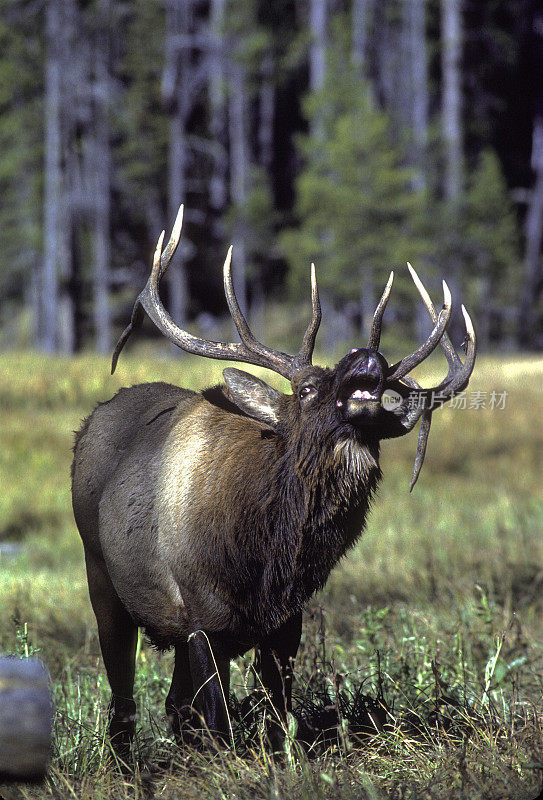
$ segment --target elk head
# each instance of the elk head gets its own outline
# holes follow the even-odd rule
[[[174,323],[159,299],[159,284],[177,248],[182,227],[183,209],[181,205],[168,244],[163,251],[164,231],[159,237],[148,282],[136,300],[129,325],[123,332],[113,354],[111,372],[115,370],[119,355],[131,333],[142,325],[145,311],[160,331],[174,344],[187,352],[210,358],[243,362],[267,368],[289,379],[300,415],[308,415],[320,404],[333,398],[338,418],[356,427],[364,428],[368,435],[378,439],[394,438],[409,433],[421,418],[421,424],[410,490],[414,487],[423,464],[433,411],[466,387],[473,369],[476,355],[476,340],[472,320],[462,304],[462,311],[466,328],[466,358],[461,361],[446,332],[451,313],[451,293],[443,280],[443,306],[438,313],[414,269],[408,264],[410,273],[433,323],[433,328],[426,341],[411,354],[391,366],[379,350],[382,320],[391,290],[394,276],[392,272],[375,311],[367,348],[353,348],[332,370],[313,365],[312,358],[316,335],[321,321],[321,312],[314,265],[311,265],[312,317],[297,355],[291,355],[269,348],[255,339],[239,306],[234,292],[231,273],[232,246],[228,251],[223,270],[225,293],[229,309],[241,339],[239,343],[213,342],[196,337],[181,329]],[[281,406],[285,396],[261,380],[234,368],[227,368],[223,372],[230,398],[243,412],[273,427],[279,423]],[[440,344],[448,363],[448,373],[440,383],[424,389],[408,374],[433,352]],[[383,393],[392,389],[400,397],[393,410],[383,406]]]

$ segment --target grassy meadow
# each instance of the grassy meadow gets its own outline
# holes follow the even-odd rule
[[[21,352],[0,355],[0,653],[39,654],[51,672],[56,714],[50,776],[42,786],[0,785],[0,797],[100,800],[104,798],[224,798],[286,800],[413,798],[525,799],[538,797],[543,777],[543,357],[480,357],[467,394],[467,409],[445,407],[434,415],[426,461],[413,493],[408,491],[417,433],[382,445],[384,479],[364,536],[308,607],[296,674],[297,718],[292,720],[283,760],[273,760],[264,746],[258,722],[250,729],[241,699],[252,688],[251,655],[233,665],[232,680],[237,698],[236,748],[216,755],[178,749],[168,734],[163,705],[171,677],[172,653],[159,654],[143,640],[138,655],[137,694],[139,725],[133,771],[127,775],[116,768],[105,733],[108,691],[86,585],[82,550],[71,512],[69,475],[72,433],[99,400],[108,399],[119,386],[160,379],[199,389],[219,380],[223,364],[199,359],[165,360],[150,351],[130,349],[111,378],[107,359],[90,355],[68,360]],[[300,730],[325,727],[332,726],[326,741],[301,745]],[[438,373],[422,375],[428,384]]]

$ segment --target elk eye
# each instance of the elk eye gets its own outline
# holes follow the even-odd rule
[[[300,399],[303,399],[308,397],[316,393],[316,388],[312,385],[308,385],[301,388],[299,393]]]

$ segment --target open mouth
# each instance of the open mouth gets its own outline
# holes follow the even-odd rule
[[[348,398],[349,401],[354,400],[362,400],[379,401],[379,399],[376,395],[365,389],[358,388],[351,393]]]
[[[380,417],[382,411],[381,400],[385,384],[384,376],[388,365],[385,360],[379,353],[363,348],[358,348],[344,357],[337,368],[336,381],[336,406],[342,419],[356,425],[368,425],[375,424]]]
[[[347,382],[342,389],[336,404],[340,407],[347,403],[350,405],[360,402],[364,403],[371,402],[380,402],[380,382],[378,376],[368,375],[367,376],[354,378]]]

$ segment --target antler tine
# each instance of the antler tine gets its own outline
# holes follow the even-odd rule
[[[230,313],[241,339],[250,349],[259,343],[254,337],[242,312],[236,297],[233,285],[231,270],[231,265],[233,246],[229,247],[223,268],[223,278],[225,295]]]
[[[424,389],[410,376],[403,376],[401,380],[393,380],[387,379],[388,388],[394,389],[404,396],[406,386],[416,391],[419,400],[407,406],[405,404],[398,414],[404,432],[412,429],[424,411],[432,411],[446,401],[465,389],[473,370],[476,357],[476,336],[472,321],[463,304],[461,308],[465,323],[467,338],[466,357],[463,363],[455,352],[455,363],[450,367],[446,376],[438,385]]]
[[[123,332],[115,348],[112,359],[112,373],[114,372],[119,356],[131,333],[142,325],[145,311],[163,335],[176,345],[187,352],[211,358],[244,362],[270,369],[290,379],[293,373],[293,363],[294,357],[271,349],[259,343],[253,336],[235,298],[231,279],[230,268],[232,248],[229,249],[224,265],[225,287],[228,304],[241,338],[242,343],[225,343],[206,340],[194,336],[178,327],[171,318],[160,300],[159,293],[159,283],[169,265],[178,245],[181,231],[183,211],[182,206],[178,213],[168,244],[163,252],[164,231],[160,236],[154,254],[152,270],[146,285],[135,301],[130,323]]]
[[[380,300],[375,310],[371,329],[368,344],[368,348],[376,350],[379,349],[381,333],[381,326],[384,313],[391,291],[394,276],[394,272],[391,271],[389,278]]]
[[[129,325],[123,331],[117,343],[112,356],[111,375],[115,372],[116,366],[121,352],[132,332],[142,326],[144,318],[144,309],[153,318],[147,307],[147,296],[158,299],[158,285],[170,263],[179,243],[182,226],[184,206],[180,205],[171,236],[163,253],[162,248],[165,233],[164,229],[159,237],[154,254],[152,271],[144,290],[139,294],[134,305]]]
[[[422,416],[417,443],[417,452],[416,452],[412,475],[409,486],[409,491],[412,491],[419,477],[424,461],[431,424],[432,414],[432,410],[425,410],[418,414],[409,429],[410,430],[414,425],[418,416]],[[418,382],[410,376],[406,376],[401,380],[409,387],[413,390],[421,392],[424,391]]]
[[[465,321],[468,340],[466,358],[463,364],[451,345],[451,349],[454,354],[454,363],[449,362],[449,370],[446,378],[436,387],[429,389],[424,389],[412,378],[406,376],[402,379],[409,386],[419,392],[420,408],[408,412],[405,424],[409,431],[421,416],[421,425],[418,438],[416,456],[409,488],[411,492],[415,485],[423,465],[431,423],[432,413],[435,407],[464,389],[467,385],[474,366],[476,355],[476,338],[474,328],[470,316],[462,304],[462,311]],[[429,397],[432,404],[426,406],[426,401]]]
[[[123,331],[117,343],[112,356],[111,375],[115,372],[116,366],[121,352],[132,332],[142,326],[144,318],[145,300],[148,293],[158,298],[158,285],[170,263],[179,243],[183,221],[184,207],[182,203],[179,208],[169,241],[163,253],[162,246],[165,235],[165,230],[161,233],[155,249],[151,274],[145,288],[138,296],[134,305],[130,323]]]
[[[144,309],[150,315],[146,305],[148,295],[158,298],[158,283],[166,270],[176,249],[179,239],[183,213],[183,206],[181,206],[176,221],[176,226],[179,221],[179,229],[175,241],[173,232],[167,247],[170,254],[167,260],[163,258],[162,246],[165,235],[164,229],[160,234],[154,254],[152,271],[144,290],[139,294],[134,305],[129,325],[123,331],[115,347],[112,357],[111,374],[115,372],[116,366],[121,352],[132,332],[142,326],[144,318]]]
[[[280,351],[274,350],[259,342],[252,333],[238,303],[233,284],[231,269],[231,263],[233,247],[230,246],[224,264],[223,271],[224,289],[230,313],[240,337],[242,345],[246,354],[252,354],[251,358],[237,359],[269,368],[290,379],[295,371],[294,362],[294,357]]]
[[[305,332],[300,350],[294,358],[293,365],[295,370],[299,369],[312,363],[312,358],[316,337],[321,321],[322,315],[317,283],[315,267],[314,263],[311,263],[311,286],[312,318]]]
[[[432,390],[425,390],[425,392],[433,391],[435,395],[446,391],[450,396],[463,390],[467,385],[474,366],[476,355],[476,336],[473,324],[469,314],[462,303],[461,309],[466,329],[467,339],[466,356],[464,364],[453,349],[455,359],[453,364],[449,360],[449,369],[446,378],[436,387]]]
[[[439,388],[441,389],[450,384],[453,374],[456,378],[459,374],[466,375],[465,381],[466,385],[472,370],[475,359],[476,351],[476,338],[473,324],[467,311],[463,304],[461,308],[465,323],[468,340],[468,350],[466,354],[466,359],[463,365],[446,331],[440,341],[440,343],[449,366],[449,372],[447,378],[441,383]],[[409,262],[407,262],[408,268],[431,319],[435,323],[437,319],[437,314],[429,295],[417,274]],[[461,391],[457,387],[455,391]]]
[[[434,393],[441,392],[447,389],[457,392],[465,388],[472,372],[476,354],[476,339],[473,324],[469,315],[463,304],[461,307],[464,318],[468,340],[468,347],[464,364],[459,357],[446,331],[440,341],[441,346],[446,357],[449,367],[447,376],[440,384],[432,389]],[[414,269],[408,261],[407,266],[432,321],[436,323],[438,316],[428,293]]]
[[[403,377],[428,357],[438,345],[444,333],[450,318],[452,304],[451,293],[445,281],[443,281],[443,288],[444,298],[443,307],[438,316],[435,325],[426,342],[422,345],[410,355],[390,367],[387,380],[396,380]]]
[[[412,491],[419,477],[424,461],[431,424],[432,416],[432,411],[424,411],[422,415],[417,444],[417,450],[413,467],[412,475],[409,486],[409,491]]]
[[[177,249],[179,243],[182,227],[184,212],[184,205],[181,203],[176,217],[170,238],[161,256],[160,263],[160,271],[157,277],[157,284],[159,283],[170,263],[173,256]]]
[[[410,263],[407,262],[408,269],[432,321],[435,324],[437,320],[437,313],[429,295],[418,275]],[[441,339],[440,344],[450,366],[459,362],[458,356],[446,331]]]
[[[404,401],[398,410],[397,419],[403,432],[410,431],[421,417],[421,425],[418,438],[417,449],[410,486],[411,492],[419,476],[424,460],[433,411],[466,387],[474,367],[476,355],[476,336],[472,321],[463,304],[461,308],[466,328],[467,339],[466,356],[463,364],[446,333],[438,340],[445,354],[448,364],[448,371],[444,380],[436,386],[429,388],[422,388],[416,381],[394,365],[387,379],[388,388],[394,388],[404,397]],[[434,325],[430,339],[439,325],[439,319],[444,309],[438,315],[426,290],[413,268],[408,264],[410,272]],[[406,394],[406,385],[416,393],[412,404]],[[445,291],[446,285],[443,281]]]

